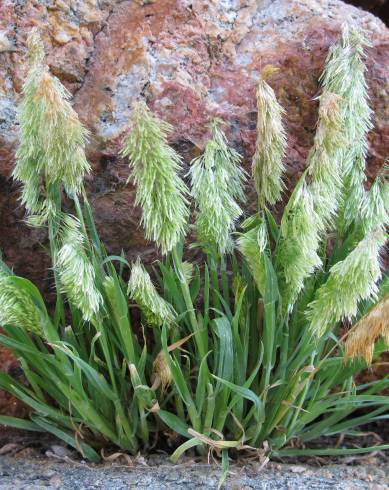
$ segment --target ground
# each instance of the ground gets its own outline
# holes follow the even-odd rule
[[[119,463],[93,466],[79,463],[69,463],[60,461],[54,457],[34,458],[22,456],[15,457],[1,456],[0,461],[0,490],[11,489],[15,490],[60,489],[111,490],[138,489],[158,490],[167,489],[217,489],[220,470],[219,466],[191,462],[174,465],[164,458],[158,460],[158,465],[146,462],[129,466],[120,466]],[[387,468],[373,460],[373,464],[365,464],[354,466],[336,464],[320,467],[304,465],[293,465],[270,463],[263,469],[252,463],[246,466],[232,466],[224,488],[237,490],[262,489],[276,490],[287,489],[322,489],[369,489],[380,490],[389,489],[389,477]]]
[[[117,453],[106,457],[105,463],[98,465],[89,464],[79,458],[77,454],[49,436],[39,434],[11,433],[4,430],[0,433],[0,490],[36,490],[40,489],[115,490],[134,489],[138,490],[193,489],[217,489],[221,470],[217,464],[207,464],[205,460],[184,459],[177,465],[172,464],[165,454],[158,454],[146,459],[140,456],[133,458],[125,457]],[[328,459],[310,459],[308,463],[288,464],[284,462],[270,462],[264,468],[258,460],[243,460],[232,465],[224,488],[231,490],[268,490],[353,489],[389,490],[389,456],[378,453],[361,457],[345,457],[337,460],[337,465]]]

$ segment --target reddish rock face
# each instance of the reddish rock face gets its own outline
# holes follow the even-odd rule
[[[23,417],[28,414],[29,408],[21,402],[17,400],[8,393],[0,390],[0,415],[5,414],[12,416],[16,416]],[[22,375],[22,372],[17,362],[7,349],[0,347],[0,369],[6,372],[15,378],[20,379]]]
[[[369,90],[375,115],[375,130],[370,134],[371,147],[368,159],[368,174],[373,177],[389,152],[389,31],[380,20],[370,14],[336,0],[154,0],[73,0],[69,1],[55,0],[21,2],[14,0],[0,0],[0,246],[8,263],[16,272],[33,280],[47,295],[50,291],[49,270],[50,263],[44,248],[45,232],[29,229],[23,223],[23,211],[17,203],[18,190],[9,178],[14,162],[14,153],[17,142],[16,106],[26,72],[25,40],[30,29],[36,25],[41,28],[49,66],[74,95],[74,107],[92,134],[88,152],[94,170],[88,181],[88,188],[101,235],[112,253],[119,253],[123,247],[131,259],[141,252],[145,256],[154,252],[152,244],[146,243],[139,227],[139,211],[133,206],[134,190],[126,181],[128,174],[127,164],[118,154],[134,101],[144,96],[152,109],[175,127],[170,141],[184,157],[186,164],[202,151],[207,138],[207,123],[214,115],[225,119],[229,140],[242,153],[247,169],[254,151],[256,117],[255,86],[262,67],[270,63],[280,69],[269,81],[285,109],[289,143],[286,159],[289,190],[293,186],[305,165],[305,160],[313,139],[317,115],[316,97],[320,92],[318,81],[329,47],[339,36],[341,23],[349,18],[364,27],[372,41],[367,57]]]
[[[260,69],[268,63],[280,68],[270,81],[286,111],[289,145],[286,161],[290,189],[305,166],[305,159],[312,142],[317,114],[316,96],[320,93],[318,81],[330,45],[338,38],[341,23],[348,19],[356,21],[366,29],[372,40],[367,59],[370,94],[375,114],[375,129],[372,133],[368,172],[372,176],[383,163],[389,147],[389,107],[386,102],[389,89],[389,32],[379,20],[367,13],[338,1],[242,0],[204,1],[166,0],[162,2],[151,1],[85,0],[65,2],[59,0],[22,2],[0,0],[0,112],[1,141],[0,152],[0,245],[7,260],[16,272],[28,276],[48,292],[48,261],[44,248],[44,232],[28,229],[23,223],[23,211],[17,204],[18,191],[9,179],[17,139],[16,106],[26,72],[25,40],[29,30],[37,24],[41,29],[50,67],[74,95],[74,107],[93,135],[87,151],[95,169],[88,179],[88,186],[101,233],[111,251],[117,254],[122,248],[131,255],[153,252],[152,245],[146,243],[138,226],[139,211],[133,208],[134,191],[126,182],[128,174],[127,163],[117,156],[134,101],[144,96],[151,108],[175,127],[171,140],[187,163],[203,149],[207,136],[207,123],[212,116],[226,119],[230,141],[243,154],[247,167],[254,151],[256,111],[254,92]]]

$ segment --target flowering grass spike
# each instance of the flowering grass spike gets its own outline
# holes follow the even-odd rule
[[[189,212],[186,196],[188,192],[186,185],[178,174],[181,168],[181,157],[168,145],[167,138],[172,129],[169,124],[159,119],[151,113],[144,102],[138,102],[133,109],[131,133],[124,139],[123,155],[129,157],[132,178],[137,187],[136,198],[136,204],[142,207],[142,223],[145,229],[146,238],[153,240],[157,243],[163,254],[169,253],[183,237],[186,231]]]
[[[369,232],[365,237],[345,259],[337,263],[330,269],[327,281],[318,289],[315,299],[309,306],[309,318],[311,322],[311,330],[314,335],[321,336],[325,334],[333,324],[343,319],[352,319],[358,313],[358,305],[360,301],[373,298],[378,292],[377,282],[381,278],[380,257],[381,250],[386,240],[385,233],[380,229]]]
[[[43,337],[44,333],[38,308],[37,307],[29,294],[24,290],[20,289],[13,279],[14,276],[1,274],[0,277],[0,326],[11,325],[22,329],[30,333],[33,333]]]
[[[342,30],[342,40],[331,49],[327,59],[325,71],[322,76],[322,84],[324,89],[339,96],[339,104],[341,111],[341,125],[346,146],[342,152],[341,164],[344,177],[344,189],[343,193],[344,203],[339,224],[344,230],[360,216],[360,205],[364,198],[365,162],[368,149],[367,133],[372,129],[371,110],[369,106],[365,76],[366,67],[363,61],[366,56],[364,50],[368,43],[363,33],[358,29],[345,24]]]
[[[293,306],[300,292],[303,288],[305,279],[321,266],[322,262],[318,254],[320,242],[320,231],[322,222],[315,208],[315,199],[309,186],[303,181],[301,186],[293,193],[289,202],[281,224],[281,235],[277,257],[278,261],[278,268],[281,274],[282,280],[280,289],[283,300],[283,304],[284,308],[289,308]]]
[[[128,293],[133,300],[138,304],[148,325],[154,326],[171,325],[174,320],[174,312],[170,304],[165,301],[158,293],[153,284],[149,275],[138,257],[132,267],[130,279],[128,285]]]
[[[322,231],[326,230],[334,225],[341,199],[341,192],[343,187],[342,176],[342,170],[339,164],[341,160],[341,153],[344,146],[344,140],[341,125],[341,115],[339,107],[340,97],[335,94],[324,91],[320,98],[319,117],[313,146],[309,154],[307,163],[308,171],[309,184],[313,197],[315,210],[322,224]]]
[[[220,121],[216,120],[211,124],[212,134],[212,139],[207,143],[204,154],[192,161],[190,172],[192,186],[191,192],[196,204],[196,230],[199,241],[206,248],[210,250],[215,248],[221,255],[232,248],[231,234],[235,228],[236,221],[243,212],[237,201],[244,201],[243,185],[246,177],[244,170],[240,166],[241,155],[227,145],[226,138],[220,127]]]
[[[102,303],[102,296],[95,284],[95,271],[87,255],[85,247],[85,238],[80,229],[80,222],[74,217],[69,215],[65,215],[63,221],[61,232],[61,246],[58,252],[57,264],[56,265],[63,288],[71,303],[81,311],[85,321],[90,321],[95,317],[99,310]]]
[[[258,112],[257,121],[257,131],[256,150],[253,158],[252,167],[252,173],[254,178],[258,199],[259,208],[263,209],[267,205],[272,205],[280,199],[283,188],[282,176],[284,169],[283,159],[286,147],[286,135],[282,121],[284,110],[277,101],[274,91],[265,80],[267,73],[266,69],[262,72],[262,77],[258,82],[256,95]]]
[[[20,131],[20,144],[16,154],[17,163],[13,172],[13,177],[22,183],[22,202],[30,215],[37,215],[33,219],[37,223],[44,223],[49,216],[53,217],[56,212],[55,196],[58,186],[63,185],[67,193],[72,197],[81,191],[85,174],[89,172],[90,166],[86,159],[84,150],[87,132],[80,122],[76,113],[71,106],[69,102],[71,95],[58,79],[50,74],[47,66],[44,62],[44,56],[43,45],[38,33],[34,30],[30,35],[28,40],[30,67],[26,81],[23,88],[23,99],[19,109]]]

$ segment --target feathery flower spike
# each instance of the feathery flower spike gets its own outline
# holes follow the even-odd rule
[[[63,219],[61,234],[61,239],[62,243],[58,253],[56,266],[58,269],[60,279],[63,289],[67,296],[70,302],[80,310],[85,321],[90,321],[98,312],[103,301],[102,297],[95,284],[95,271],[86,253],[85,246],[85,239],[80,230],[80,222],[74,217],[66,214]]]
[[[186,231],[189,212],[186,197],[188,191],[185,184],[178,174],[181,168],[181,157],[167,144],[167,135],[172,131],[172,127],[152,114],[144,102],[138,102],[133,109],[131,133],[125,138],[122,154],[130,159],[131,177],[136,186],[136,204],[142,207],[142,221],[147,239],[154,240],[161,249],[163,254],[169,253],[183,237]]]
[[[344,201],[340,224],[343,229],[347,228],[360,214],[360,205],[364,198],[365,162],[368,149],[367,133],[372,129],[371,112],[369,105],[365,75],[366,67],[363,61],[365,57],[364,47],[369,45],[362,32],[345,24],[342,30],[342,40],[331,48],[326,63],[326,67],[321,79],[324,89],[341,97],[339,104],[342,112],[341,122],[346,146],[343,150],[341,162],[344,178]]]
[[[351,31],[344,25],[342,41],[331,48],[322,77],[323,94],[320,98],[319,121],[314,146],[309,155],[307,174],[299,191],[300,195],[289,208],[292,213],[283,218],[279,256],[279,267],[284,278],[284,284],[281,288],[283,299],[291,306],[295,301],[304,284],[304,280],[322,264],[317,252],[323,233],[329,226],[333,225],[338,212],[339,205],[341,205],[342,227],[347,226],[358,215],[364,193],[363,183],[364,177],[364,160],[367,148],[366,135],[370,127],[370,110],[367,103],[366,86],[364,78],[363,52],[364,40],[357,31]],[[341,196],[344,192],[347,204],[343,204]],[[363,162],[362,169],[355,161]],[[343,193],[343,182],[347,187]]]
[[[359,301],[375,297],[378,291],[377,282],[381,277],[380,260],[380,250],[385,243],[386,237],[381,228],[368,233],[349,254],[345,259],[332,266],[327,280],[317,291],[315,299],[308,307],[308,317],[311,322],[311,331],[314,335],[321,336],[335,323],[346,318],[351,319],[357,314]]]
[[[278,102],[273,89],[269,86],[265,80],[267,73],[266,66],[258,83],[256,95],[258,112],[257,121],[257,132],[256,149],[252,163],[252,173],[254,178],[258,199],[259,208],[263,209],[267,204],[272,205],[280,199],[283,188],[282,175],[284,171],[283,159],[286,147],[286,135],[282,121],[282,117],[285,111]]]
[[[264,217],[262,216],[253,219],[248,219],[244,224],[248,230],[238,235],[238,246],[248,265],[261,295],[264,295],[265,285],[265,273],[264,254],[268,246],[268,237],[266,223]]]
[[[44,51],[42,42],[37,31],[33,30],[28,39],[30,69],[23,88],[23,99],[19,108],[20,134],[20,144],[16,154],[17,162],[12,176],[23,184],[21,200],[30,215],[39,215],[33,222],[43,224],[48,217],[57,211],[51,199],[50,190],[51,185],[64,185],[66,192],[71,196],[80,192],[84,176],[91,170],[85,156],[84,150],[87,132],[80,122],[76,113],[71,106],[69,102],[71,95],[58,79],[50,74],[47,66],[44,62]]]
[[[40,336],[44,335],[39,311],[32,299],[30,295],[13,283],[12,276],[0,273],[0,325],[9,325],[20,328],[28,332],[36,334]]]
[[[191,184],[191,193],[195,200],[197,212],[196,217],[196,227],[198,239],[205,248],[212,250],[215,246],[219,253],[223,254],[232,247],[231,234],[234,230],[236,221],[243,212],[236,200],[244,201],[243,185],[246,178],[246,173],[240,166],[241,157],[236,151],[228,146],[225,135],[220,128],[222,121],[214,120],[211,125],[212,137],[207,143],[204,154],[192,161],[190,170]]]
[[[172,306],[161,297],[153,284],[149,275],[145,269],[139,258],[138,258],[132,267],[130,279],[128,285],[128,295],[137,303],[141,310],[147,323],[152,326],[162,326],[163,324],[170,325],[174,322],[175,314]]]
[[[385,164],[381,172],[377,176],[369,191],[365,193],[364,198],[361,205],[360,224],[363,232],[367,232],[372,229],[380,227],[383,228],[389,223],[389,183],[386,179],[389,174],[389,168],[387,164]]]
[[[309,154],[307,163],[308,169],[309,186],[313,197],[315,210],[322,224],[322,231],[333,225],[341,201],[342,179],[342,171],[339,164],[341,157],[341,151],[344,146],[344,141],[341,126],[341,115],[339,107],[340,98],[338,95],[325,91],[320,97],[319,117],[313,146]]]
[[[299,294],[303,287],[305,279],[321,266],[321,260],[317,252],[319,248],[320,240],[320,231],[322,224],[321,220],[315,209],[315,201],[311,190],[304,180],[300,187],[296,189],[292,195],[285,212],[281,225],[281,236],[277,258],[282,280],[280,290],[283,302],[285,308],[290,307],[294,304]]]

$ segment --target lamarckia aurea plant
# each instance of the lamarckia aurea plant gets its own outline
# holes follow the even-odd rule
[[[353,434],[353,428],[389,415],[389,397],[379,394],[389,386],[388,377],[358,386],[355,376],[379,358],[389,339],[388,310],[389,281],[382,270],[380,259],[387,236],[389,187],[384,170],[368,190],[364,187],[368,132],[372,126],[365,77],[364,54],[365,39],[357,29],[345,26],[340,41],[331,48],[321,80],[317,130],[304,172],[277,222],[270,207],[282,198],[287,136],[283,121],[284,111],[269,84],[270,69],[263,70],[257,87],[258,137],[252,164],[252,180],[242,168],[240,155],[228,144],[222,120],[212,120],[204,153],[192,162],[186,176],[182,158],[167,142],[172,127],[154,115],[143,101],[136,104],[122,153],[130,165],[129,179],[136,185],[136,204],[140,206],[145,236],[157,244],[162,257],[151,272],[139,260],[130,265],[124,256],[108,256],[97,233],[83,181],[90,168],[84,153],[87,134],[69,102],[70,95],[47,68],[39,35],[34,31],[28,39],[30,66],[19,109],[20,139],[14,176],[21,184],[21,198],[31,225],[48,227],[57,299],[54,312],[48,310],[37,288],[28,280],[14,275],[4,262],[0,262],[0,344],[10,348],[21,364],[27,383],[22,383],[0,372],[0,385],[32,408],[29,421],[0,416],[0,423],[32,430],[50,432],[79,450],[86,459],[98,461],[102,447],[112,446],[133,454],[157,442],[163,448],[166,429],[177,434],[172,460],[191,449],[205,455],[209,450],[221,457],[224,480],[230,458],[239,451],[264,452],[270,457],[354,453],[389,448],[389,444],[370,447],[310,449],[309,442],[324,435]],[[253,216],[242,216],[246,185],[255,186],[258,208]],[[186,257],[185,240],[191,225],[195,242],[188,246],[202,250],[191,263]],[[74,205],[62,206],[64,192]]]

